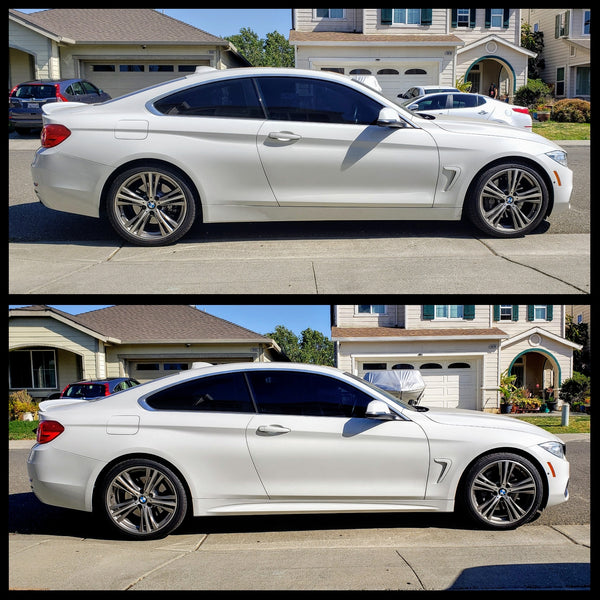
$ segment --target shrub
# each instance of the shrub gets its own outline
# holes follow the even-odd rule
[[[28,412],[35,413],[38,409],[36,404],[26,390],[20,390],[9,393],[9,418],[12,420],[18,420],[24,413]]]
[[[550,87],[541,80],[539,79],[529,79],[526,85],[521,87],[516,91],[514,99],[514,104],[521,106],[526,106],[531,110],[532,110],[543,101],[550,93]]]
[[[590,378],[578,372],[574,372],[572,377],[564,381],[561,386],[560,393],[560,399],[570,403],[574,401],[583,401],[586,396],[590,393],[591,389],[590,382]]]
[[[552,120],[560,122],[587,123],[591,122],[590,111],[590,102],[579,99],[565,99],[557,102],[554,106],[552,112]]]

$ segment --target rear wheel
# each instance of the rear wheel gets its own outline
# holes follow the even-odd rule
[[[196,214],[196,204],[194,196],[187,181],[176,171],[167,167],[154,165],[133,167],[117,176],[109,188],[106,207],[109,219],[113,227],[121,237],[137,245],[148,246],[157,246],[169,244],[181,238],[190,228],[194,222]]]
[[[188,505],[186,492],[180,479],[171,469],[153,460],[139,458],[126,460],[114,466],[102,480],[99,497],[99,508],[110,525],[120,533],[135,539],[154,539],[166,536],[178,527],[185,517]]]
[[[462,487],[460,500],[468,515],[479,524],[496,529],[513,529],[533,519],[539,510],[543,497],[543,486],[541,476],[533,464],[525,458],[511,453],[497,453],[480,458],[475,462],[469,471]]]
[[[546,216],[549,200],[549,196],[545,180],[533,169],[525,164],[513,163],[495,165],[479,175],[466,198],[465,211],[470,220],[482,231],[493,236],[509,238],[527,234],[536,228]]]

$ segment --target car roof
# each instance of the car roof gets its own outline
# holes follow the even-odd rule
[[[82,81],[82,78],[65,78],[61,79],[44,79],[34,80],[23,82],[18,84],[17,87],[23,85],[35,85],[54,84],[61,83]]]
[[[91,384],[97,384],[113,382],[118,381],[122,381],[134,379],[130,377],[120,377],[118,378],[97,379],[93,380],[84,380],[75,382],[68,385]]]

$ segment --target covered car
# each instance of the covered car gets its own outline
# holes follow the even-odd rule
[[[422,398],[425,388],[425,383],[421,375],[420,371],[408,369],[397,369],[395,370],[377,370],[365,372],[363,376],[365,380],[374,385],[393,394],[403,401],[416,406]]]

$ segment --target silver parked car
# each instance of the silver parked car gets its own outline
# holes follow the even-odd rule
[[[44,107],[42,146],[36,153],[32,166],[34,189],[42,203],[49,208],[95,217],[106,214],[114,229],[128,242],[148,246],[168,244],[182,237],[195,221],[216,222],[415,219],[458,220],[465,215],[488,236],[515,237],[532,231],[550,214],[568,208],[572,185],[572,173],[567,167],[567,153],[553,142],[524,130],[482,121],[437,118],[431,121],[404,109],[368,87],[339,74],[298,69],[254,68],[223,70],[199,67],[196,73],[100,104],[55,103]]]

